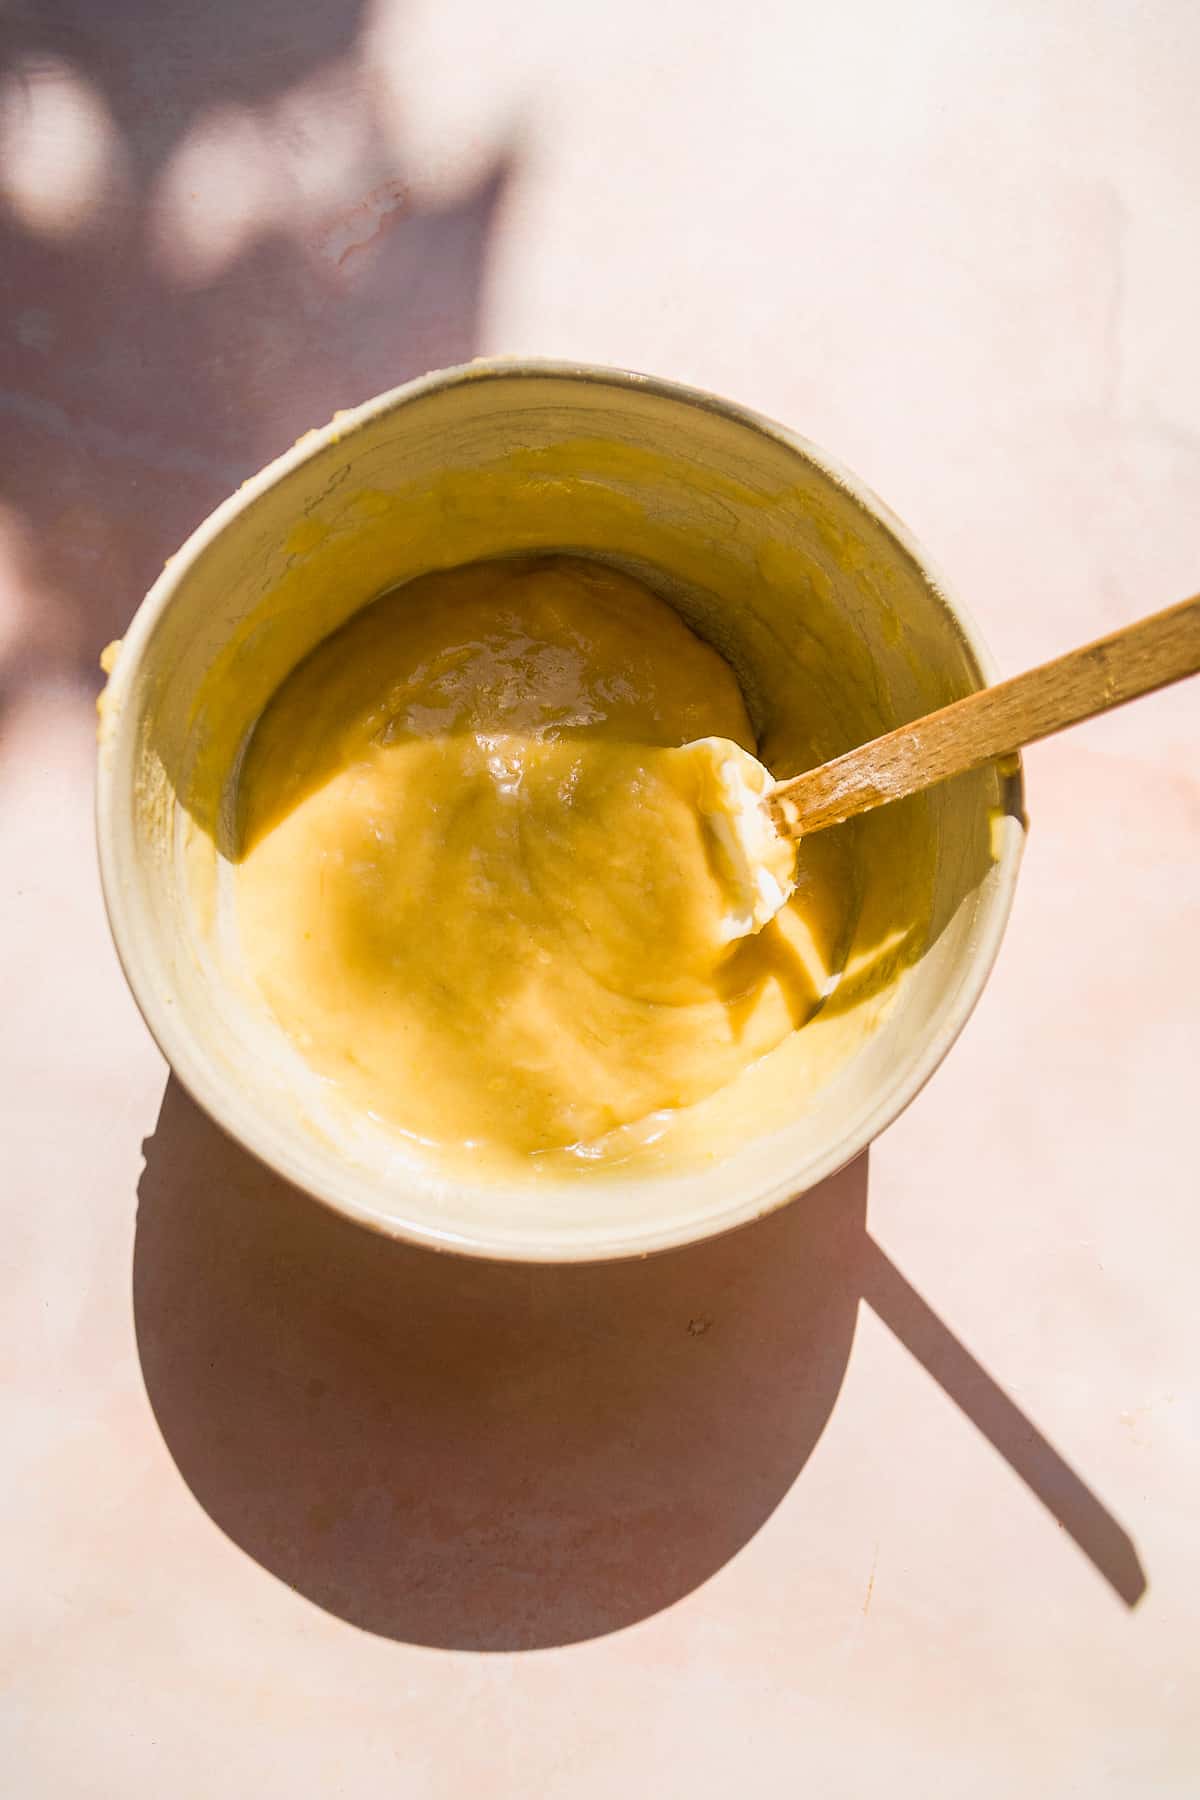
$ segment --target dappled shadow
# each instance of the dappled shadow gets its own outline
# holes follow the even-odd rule
[[[868,1156],[756,1226],[647,1261],[575,1267],[536,1267],[445,1258],[370,1234],[304,1199],[224,1137],[171,1080],[146,1154],[135,1245],[134,1304],[138,1346],[149,1398],[169,1449],[201,1506],[259,1564],[328,1611],[381,1635],[427,1645],[484,1650],[525,1649],[587,1639],[635,1622],[680,1598],[713,1574],[760,1528],[804,1467],[829,1419],[847,1367],[863,1297],[1020,1476],[1128,1606],[1146,1587],[1134,1545],[1118,1522],[908,1284],[866,1232]],[[933,1466],[923,1472],[935,1508],[939,1477]]]
[[[87,216],[70,220],[23,202],[17,174],[0,172],[0,304],[10,325],[0,346],[0,424],[21,450],[0,462],[0,555],[13,574],[0,641],[0,693],[47,662],[95,675],[98,650],[121,631],[167,557],[213,506],[309,426],[413,375],[473,355],[489,236],[513,162],[503,151],[470,189],[436,206],[418,204],[397,156],[388,104],[359,46],[363,5],[296,8],[284,0],[246,6],[223,0],[199,8],[54,0],[0,18],[0,73],[9,140],[33,142],[48,105],[74,106],[91,130],[90,150],[60,128],[62,163],[78,160]]]

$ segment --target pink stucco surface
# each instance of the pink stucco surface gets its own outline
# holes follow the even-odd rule
[[[1200,586],[1200,10],[1178,3],[722,5],[266,0],[258,5],[59,1],[0,21],[0,1117],[1,1765],[13,1796],[520,1796],[928,1795],[1191,1796],[1200,1778],[1195,1622],[1200,1593],[1200,1183],[1195,1152],[1200,1071],[1200,698],[1185,686],[1029,754],[1030,841],[1008,940],[981,1007],[942,1072],[867,1158],[778,1217],[727,1240],[638,1265],[556,1271],[449,1262],[363,1237],[303,1203],[229,1145],[169,1081],[125,991],[104,927],[90,835],[95,660],[176,542],[229,490],[311,423],[427,367],[506,350],[616,362],[711,387],[784,420],[849,464],[907,520],[970,606],[1009,672]]]

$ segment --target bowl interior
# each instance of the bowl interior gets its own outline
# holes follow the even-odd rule
[[[296,662],[372,597],[422,572],[487,557],[549,549],[602,557],[648,580],[737,670],[769,765],[781,775],[810,765],[972,690],[983,679],[977,647],[897,525],[847,477],[783,431],[695,394],[612,372],[478,364],[398,391],[313,435],[217,511],[165,571],[127,636],[104,710],[99,803],[102,867],[117,946],[148,1022],[184,1083],[227,1129],[293,1181],[379,1228],[435,1244],[503,1256],[565,1259],[641,1253],[729,1227],[812,1185],[857,1152],[912,1096],[953,1039],[985,978],[1006,915],[1021,842],[1019,774],[982,770],[830,834],[830,853],[854,859],[858,901],[841,985],[773,1069],[709,1108],[688,1167],[655,1166],[653,1157],[568,1182],[533,1179],[484,1185],[433,1169],[365,1121],[342,1117],[264,1011],[239,961],[227,890],[238,763],[259,713]]]

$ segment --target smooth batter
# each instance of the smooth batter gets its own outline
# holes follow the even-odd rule
[[[780,915],[754,936],[734,936],[740,895],[704,814],[713,764],[693,740],[717,736],[753,751],[754,735],[732,670],[646,587],[602,564],[560,557],[484,563],[421,578],[367,607],[296,668],[264,712],[245,758],[239,789],[238,911],[245,954],[272,1011],[311,1064],[355,1106],[435,1150],[523,1159],[539,1153],[602,1161],[623,1130],[712,1095],[806,1021],[821,1001],[845,917],[845,896],[809,877]]]

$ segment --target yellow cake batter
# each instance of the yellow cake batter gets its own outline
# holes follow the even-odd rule
[[[245,758],[239,789],[238,917],[247,960],[274,1014],[313,1067],[358,1108],[435,1149],[513,1159],[541,1153],[602,1160],[621,1129],[712,1095],[802,1024],[820,1003],[846,919],[847,895],[803,867],[793,900],[765,929],[747,937],[736,880],[706,819],[713,760],[692,741],[713,736],[755,749],[744,702],[729,666],[645,586],[599,563],[559,557],[485,563],[420,578],[367,607],[296,668],[264,712]]]

